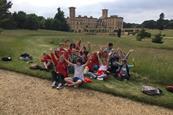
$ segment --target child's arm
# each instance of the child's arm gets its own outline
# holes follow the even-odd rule
[[[109,53],[106,61],[106,65],[108,66],[109,64],[110,57],[112,53]]]
[[[98,52],[97,51],[97,55],[99,62],[100,65],[103,65],[103,63],[100,57]]]
[[[91,59],[91,56],[87,56],[89,57],[86,63],[83,65],[84,67],[87,66]]]
[[[74,64],[72,63],[63,56],[64,59],[66,63],[68,63],[70,65],[74,66]]]
[[[48,67],[46,63],[47,62],[43,62],[43,64],[46,70],[47,68],[48,70]]]
[[[118,48],[117,50],[118,54],[121,59],[124,59],[125,55],[125,53],[121,50],[123,49]]]
[[[132,49],[130,49],[124,58],[125,59],[127,59],[132,52],[134,52],[134,50]]]

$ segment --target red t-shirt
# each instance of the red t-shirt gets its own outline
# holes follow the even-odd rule
[[[54,61],[56,72],[61,74],[65,77],[69,76],[68,75],[67,70],[67,63],[63,61],[64,62],[61,62],[57,59],[56,59],[54,54],[52,53],[51,52],[51,56],[53,63]]]
[[[98,60],[97,53],[95,53],[90,56],[92,56],[90,61],[89,62],[87,66],[88,66],[89,70],[91,70],[92,72],[94,65],[98,65],[99,67],[99,61]]]
[[[51,61],[51,56],[47,54],[48,55],[43,55],[42,59],[41,57],[41,62],[45,62],[48,63],[48,61]]]

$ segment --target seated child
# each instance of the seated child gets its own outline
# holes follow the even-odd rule
[[[58,60],[55,55],[52,53],[51,54],[52,60],[55,67],[53,71],[52,72],[52,82],[53,80],[52,87],[55,88],[56,87],[58,89],[62,88],[65,82],[64,79],[65,78],[68,76],[67,69],[67,63],[64,61],[63,56],[60,56]]]
[[[89,50],[87,50],[87,49],[84,45],[81,50],[80,49],[79,54],[81,58],[83,63],[86,63],[87,62],[87,58],[88,56]]]
[[[92,53],[90,57],[90,59],[87,65],[87,66],[89,70],[89,72],[93,72],[97,71],[99,67],[99,63],[97,55],[97,52],[93,53]]]
[[[131,55],[129,54],[135,50],[129,50],[129,51],[124,58],[125,59],[120,60],[123,62],[121,64],[117,62],[118,66],[119,64],[119,69],[117,70],[117,74],[118,78],[120,78],[122,80],[126,79],[127,80],[131,79],[130,78],[129,68],[128,61],[127,60],[129,55]]]
[[[51,56],[45,53],[43,53],[43,55],[41,59],[41,62],[43,62],[44,68],[48,70],[49,69],[51,68]]]
[[[109,55],[105,61],[105,59],[103,60],[100,58],[99,53],[98,51],[97,55],[99,62],[99,68],[96,73],[93,73],[89,72],[88,74],[93,78],[100,80],[104,80],[108,78],[107,72],[108,68]]]
[[[65,78],[66,83],[67,81],[67,86],[72,86],[77,87],[81,85],[83,83],[84,79],[84,72],[83,74],[85,66],[87,65],[88,61],[84,64],[82,66],[82,60],[81,59],[77,59],[77,60],[76,64],[72,63],[66,59],[64,60],[70,65],[74,67],[74,72],[75,70],[74,75],[74,76],[72,79],[71,77]]]

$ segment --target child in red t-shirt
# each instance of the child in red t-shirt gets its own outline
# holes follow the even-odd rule
[[[43,53],[43,56],[41,58],[41,63],[42,61],[45,69],[49,69],[49,67],[51,64],[51,56],[49,54]]]
[[[93,53],[92,55],[91,53],[91,60],[89,61],[87,65],[89,69],[90,73],[91,72],[97,71],[97,70],[99,66],[99,61],[97,55],[97,53]]]
[[[53,89],[55,87],[58,89],[62,88],[65,82],[64,79],[65,78],[68,76],[67,69],[67,64],[64,60],[62,56],[58,57],[60,58],[58,60],[55,55],[52,53],[51,52],[51,57],[54,65],[55,67],[53,71],[52,72],[52,78],[53,82],[52,85]]]

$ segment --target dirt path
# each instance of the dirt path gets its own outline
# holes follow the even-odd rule
[[[89,90],[81,89],[68,89],[66,88],[62,90],[58,90],[50,88],[50,82],[46,80],[43,80],[24,75],[11,72],[2,70],[0,70],[0,115],[12,115],[10,114],[24,115],[28,114],[29,115],[38,114],[45,115],[49,114],[50,115],[59,115],[57,114],[64,115],[68,114],[71,115],[83,114],[92,115],[148,115],[173,115],[173,111],[163,108],[139,103],[118,97],[113,96],[106,94]]]

